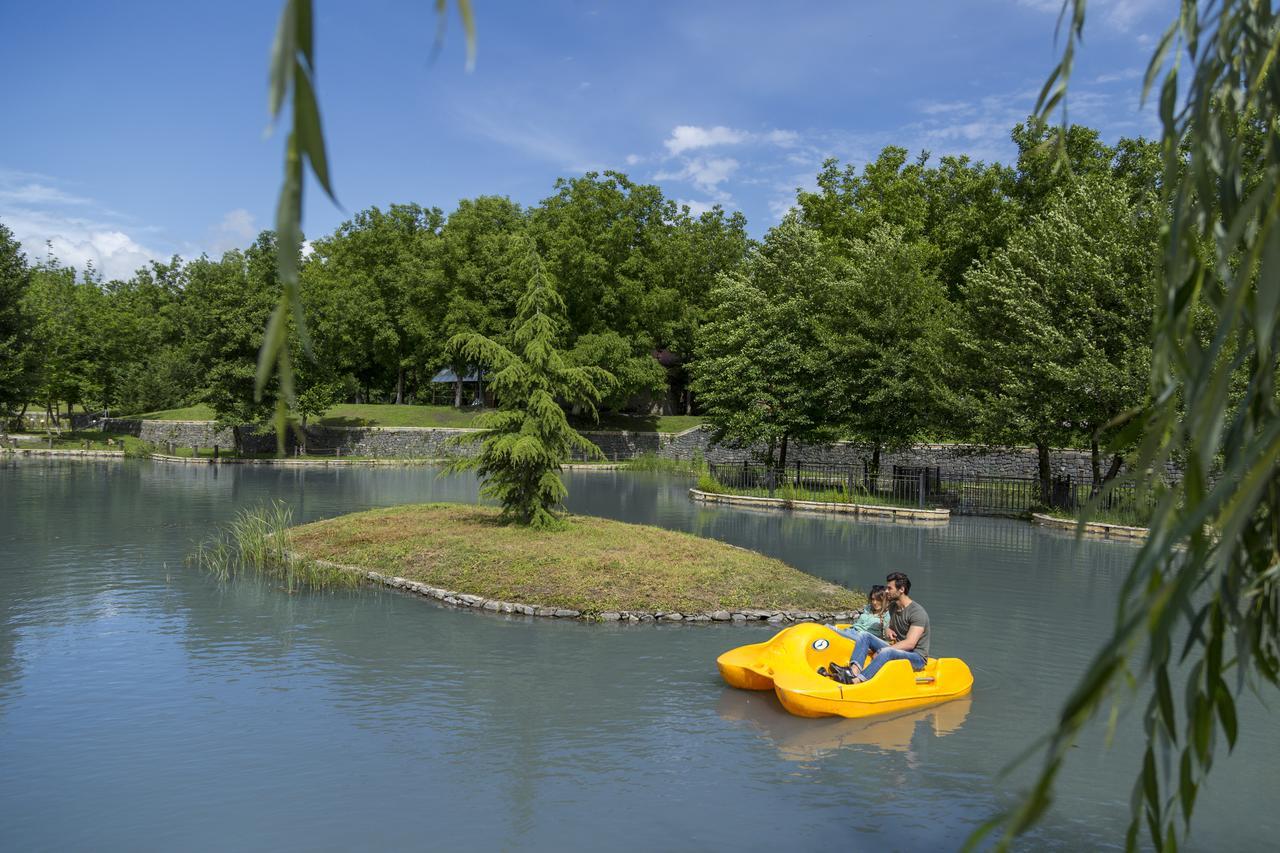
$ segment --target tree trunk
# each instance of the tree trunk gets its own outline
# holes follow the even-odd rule
[[[872,444],[872,455],[868,475],[868,493],[873,496],[876,494],[878,483],[878,476],[880,468],[881,444],[877,442]]]
[[[1105,484],[1113,480],[1118,476],[1123,465],[1123,457],[1119,454],[1114,454],[1107,471],[1103,477],[1102,483]]]
[[[404,369],[402,365],[398,370],[395,404],[398,405],[402,405],[404,400]]]
[[[1097,494],[1104,482],[1101,467],[1101,455],[1098,441],[1095,437],[1091,439],[1091,459],[1092,493]]]
[[[777,441],[775,437],[771,436],[767,446],[767,453],[765,463],[765,484],[768,491],[768,496],[773,497],[776,484],[774,479],[775,467],[775,450],[777,446]]]
[[[785,473],[787,458],[789,439],[789,435],[784,433],[781,441],[779,461],[779,469]]]
[[[233,439],[233,444],[236,454],[242,456],[243,454],[243,443],[241,429],[240,425],[235,425],[232,427]]]
[[[1038,470],[1041,494],[1041,501],[1044,506],[1052,506],[1052,478],[1050,464],[1050,449],[1048,444],[1042,441],[1037,441],[1036,446],[1038,457]]]
[[[692,406],[693,392],[690,390],[686,390],[685,399],[685,407],[684,415],[692,415]]]
[[[455,408],[462,408],[463,384],[462,374],[455,371],[455,381],[454,404]]]

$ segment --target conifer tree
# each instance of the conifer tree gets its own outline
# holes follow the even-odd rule
[[[594,415],[600,398],[615,382],[611,374],[601,368],[570,365],[557,346],[566,307],[535,249],[530,244],[526,254],[531,272],[513,324],[510,348],[478,333],[461,333],[451,337],[448,346],[464,364],[483,365],[490,375],[489,387],[498,398],[499,409],[477,419],[482,430],[461,437],[461,443],[481,442],[479,455],[457,461],[450,470],[476,469],[483,483],[480,494],[500,501],[504,519],[539,529],[557,526],[554,510],[568,492],[559,477],[560,468],[575,447],[591,457],[604,458],[599,449],[569,425],[560,401],[584,407]]]

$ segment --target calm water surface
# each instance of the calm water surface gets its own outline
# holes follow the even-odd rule
[[[262,583],[217,584],[181,564],[191,545],[243,506],[273,498],[287,500],[299,521],[416,500],[475,500],[475,482],[422,469],[289,470],[163,466],[148,462],[0,462],[0,850],[347,849],[416,848],[519,849],[951,849],[1026,782],[1027,772],[999,772],[1046,727],[1108,628],[1131,546],[1074,539],[1009,520],[959,519],[939,529],[695,506],[680,478],[596,471],[569,474],[573,511],[680,529],[760,550],[831,580],[862,588],[904,568],[933,621],[935,651],[968,660],[977,678],[972,698],[896,718],[863,721],[798,719],[781,711],[772,695],[737,692],[721,686],[713,659],[726,648],[767,638],[769,628],[725,625],[587,625],[458,611],[382,589],[292,596]],[[1251,699],[1242,709],[1240,753],[1219,763],[1199,806],[1191,844],[1197,849],[1274,850],[1280,736],[1266,709]],[[1057,808],[1026,848],[1071,849],[1116,846],[1127,824],[1127,800],[1142,738],[1133,714],[1107,750],[1100,734],[1081,743],[1063,780]]]

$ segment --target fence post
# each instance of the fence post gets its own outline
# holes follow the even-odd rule
[[[213,458],[216,462],[219,458],[220,452],[220,448],[218,444],[213,445]]]
[[[922,469],[918,475],[918,502],[919,508],[923,509],[925,504],[925,491],[927,474],[926,473],[926,469]]]

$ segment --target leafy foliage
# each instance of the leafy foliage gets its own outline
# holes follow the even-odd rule
[[[262,338],[262,329],[280,288],[276,270],[276,242],[271,232],[264,232],[247,252],[229,251],[219,262],[203,258],[191,265],[187,286],[192,312],[189,352],[200,379],[198,398],[212,407],[217,421],[233,430],[237,452],[243,452],[240,425],[269,421],[277,400],[273,382],[259,392],[254,363]]]
[[[29,320],[25,308],[25,296],[30,284],[31,274],[20,246],[9,229],[0,223],[0,421],[7,421],[10,415],[27,402],[33,370]],[[0,422],[0,431],[5,427]]]
[[[957,402],[950,382],[955,378],[947,345],[953,309],[931,268],[929,246],[924,242],[907,240],[902,226],[878,225],[865,238],[852,241],[844,250],[841,271],[821,305],[820,315],[823,323],[830,405],[827,411],[849,437],[860,439],[872,449],[871,471],[878,471],[881,449],[899,450],[946,421]]]
[[[1250,0],[1183,0],[1178,16],[1158,44],[1145,77],[1147,91],[1158,82],[1162,163],[1161,190],[1167,231],[1156,303],[1150,386],[1153,402],[1131,420],[1130,433],[1140,435],[1137,472],[1155,468],[1174,456],[1183,459],[1187,475],[1157,506],[1148,537],[1125,582],[1114,631],[1063,708],[1035,786],[1016,810],[1003,818],[1006,845],[1043,815],[1050,803],[1054,780],[1079,732],[1111,702],[1123,702],[1131,680],[1154,687],[1145,715],[1148,744],[1135,782],[1127,846],[1134,848],[1144,827],[1156,850],[1176,848],[1224,738],[1228,749],[1237,743],[1236,696],[1249,687],[1280,685],[1280,409],[1276,386],[1280,307],[1280,109],[1280,25],[1272,4]],[[1086,0],[1067,0],[1063,10],[1070,27],[1063,58],[1046,83],[1038,109],[1046,115],[1063,102],[1087,8]],[[1169,675],[1174,667],[1189,669],[1185,692],[1175,696]]]
[[[1048,495],[1047,450],[1081,436],[1096,437],[1111,420],[1144,401],[1150,362],[1151,283],[1155,252],[1154,234],[1134,226],[1136,211],[1129,205],[1127,189],[1106,172],[1058,186],[1042,203],[1042,211],[1015,230],[1008,244],[969,269],[965,282],[967,330],[961,339],[971,373],[967,384],[976,399],[977,433],[990,442],[1011,444],[1028,440],[1041,449],[1041,485]]]
[[[712,296],[714,307],[700,332],[692,386],[713,425],[716,439],[744,445],[764,445],[767,464],[784,464],[789,441],[817,438],[829,424],[826,414],[830,391],[824,380],[829,374],[818,307],[834,281],[834,265],[821,236],[791,215],[767,234],[763,243],[749,258],[742,272],[723,274]]]
[[[597,447],[570,427],[559,400],[589,408],[592,413],[603,392],[613,383],[612,375],[596,367],[570,366],[556,345],[564,319],[565,305],[536,251],[526,244],[526,257],[529,268],[528,285],[519,302],[508,347],[477,332],[459,333],[448,342],[467,363],[481,365],[491,370],[491,386],[501,403],[498,411],[481,416],[481,431],[460,437],[463,442],[481,442],[479,455],[458,460],[450,469],[475,469],[483,482],[481,494],[500,501],[505,519],[536,528],[550,528],[558,523],[554,513],[567,491],[559,476],[560,466],[575,448],[590,456],[604,458]]]

